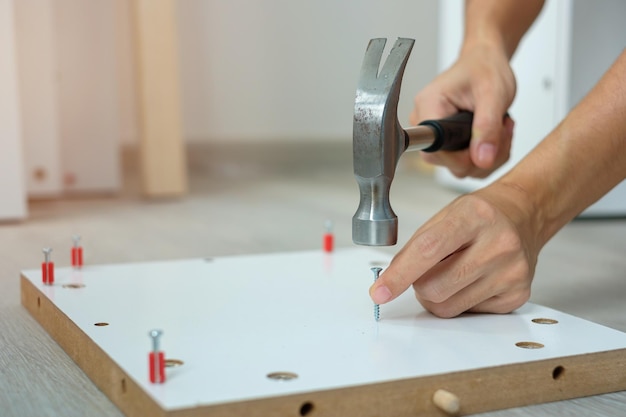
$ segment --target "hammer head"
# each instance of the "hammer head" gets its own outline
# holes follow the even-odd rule
[[[352,226],[354,243],[362,245],[379,246],[389,246],[397,243],[397,217],[390,206],[389,195],[398,160],[407,147],[405,133],[396,117],[402,77],[414,40],[399,37],[379,72],[379,68],[386,39],[374,39],[370,41],[366,51],[357,88],[355,103],[353,131],[353,154],[354,172],[360,191],[360,204],[353,218]]]

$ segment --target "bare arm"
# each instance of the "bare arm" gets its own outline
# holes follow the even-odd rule
[[[511,186],[524,191],[533,207],[536,231],[543,244],[576,215],[609,191],[626,177],[626,51],[625,49],[598,83],[588,94],[569,114],[556,129],[552,132],[525,158],[499,182]]]
[[[477,44],[484,44],[496,48],[501,48],[509,59],[512,57],[521,39],[537,17],[543,6],[545,0],[467,0],[465,7],[465,29],[463,45],[463,49],[471,47]]]

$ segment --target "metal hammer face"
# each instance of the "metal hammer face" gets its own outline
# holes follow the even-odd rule
[[[353,130],[353,154],[354,172],[360,191],[360,204],[353,218],[352,226],[354,243],[362,245],[379,246],[388,246],[396,244],[398,224],[397,218],[390,205],[389,192],[399,158],[407,147],[405,134],[397,118],[397,109],[402,77],[414,40],[401,37],[396,41],[379,73],[379,68],[386,39],[371,39],[367,48],[362,66],[355,99]]]

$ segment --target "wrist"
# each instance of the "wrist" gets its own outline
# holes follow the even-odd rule
[[[460,51],[459,56],[461,57],[474,54],[479,50],[481,54],[488,53],[494,55],[499,55],[504,56],[507,62],[510,58],[510,55],[503,37],[496,29],[482,28],[480,30],[472,31],[472,33],[466,33]]]
[[[526,248],[537,253],[545,244],[551,236],[545,234],[545,225],[544,214],[541,206],[534,197],[533,190],[519,183],[509,180],[506,176],[475,192],[477,194],[486,200],[499,210],[506,215],[519,232],[520,235],[525,236],[524,242],[528,245],[532,245],[532,248]]]
[[[512,57],[520,41],[543,7],[544,0],[467,0],[465,6],[465,29],[464,38],[470,45],[474,43],[493,45],[503,51],[509,61]]]

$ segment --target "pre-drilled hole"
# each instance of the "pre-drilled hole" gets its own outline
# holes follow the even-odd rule
[[[165,359],[164,363],[165,367],[176,367],[181,366],[185,363],[182,360],[178,359]]]
[[[289,381],[298,378],[298,375],[294,373],[290,372],[284,372],[280,371],[282,372],[275,372],[267,374],[267,378],[278,381]]]
[[[84,288],[85,286],[84,284],[80,283],[70,283],[62,285],[63,288],[74,289]]]
[[[546,318],[534,318],[536,319],[532,319],[532,322],[539,324],[557,324],[558,322],[557,320]]]
[[[554,380],[556,380],[562,377],[565,371],[565,368],[562,366],[559,366],[555,367],[552,373],[552,376]]]
[[[314,407],[313,403],[309,402],[304,402],[300,408],[300,416],[306,416],[310,414],[313,411]]]
[[[516,343],[516,346],[521,348],[528,349],[539,349],[544,347],[544,345],[540,343],[534,342],[523,341],[521,342]]]
[[[94,323],[94,325],[99,327],[108,326],[109,324],[110,323],[102,322],[96,322],[98,323]]]
[[[121,381],[121,390],[124,395],[126,392],[126,380],[124,377]]]
[[[40,297],[37,297],[37,307],[39,308],[41,304],[41,302]]]

